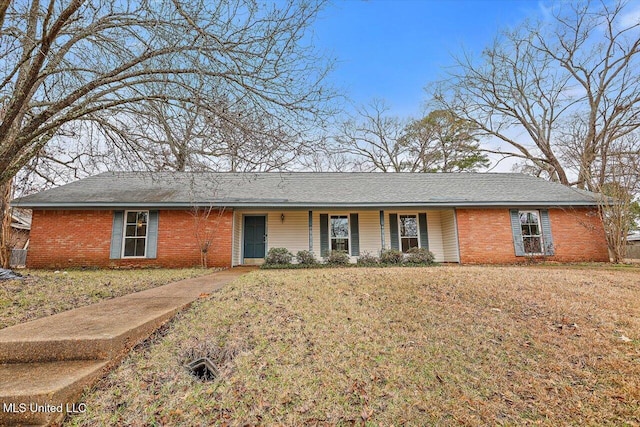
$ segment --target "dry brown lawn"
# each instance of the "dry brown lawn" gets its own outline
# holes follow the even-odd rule
[[[68,421],[68,425],[383,425],[640,425],[640,271],[557,267],[438,267],[430,268],[336,269],[253,272],[200,302],[130,354],[117,369],[82,398],[89,411]],[[204,383],[191,376],[183,366],[194,357],[208,355],[219,367],[219,377]]]
[[[138,270],[74,270],[57,272],[40,270],[23,271],[24,280],[0,281],[0,329],[13,325],[93,303],[166,284],[178,280],[210,273],[214,270],[194,269],[140,269]]]

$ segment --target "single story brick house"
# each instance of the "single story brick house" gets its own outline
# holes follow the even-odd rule
[[[382,249],[392,248],[406,251],[413,247],[429,248],[438,262],[465,263],[519,263],[532,256],[559,261],[609,261],[606,240],[593,194],[522,174],[482,173],[434,174],[397,173],[244,173],[107,172],[56,188],[15,200],[13,205],[33,210],[31,242],[26,266],[34,268],[150,266],[178,267],[199,265],[202,236],[208,236],[209,249],[206,254],[209,266],[229,266],[262,263],[269,248],[284,247],[293,252],[309,249],[320,259],[331,250],[346,250],[354,262],[363,253],[378,255]]]

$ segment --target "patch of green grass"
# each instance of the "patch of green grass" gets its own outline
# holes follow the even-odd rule
[[[63,311],[91,304],[104,300],[155,287],[178,280],[210,273],[215,270],[193,269],[140,269],[136,270],[72,270],[61,272],[35,270],[20,272],[25,276],[24,280],[0,281],[0,328],[3,328]]]
[[[570,270],[518,267],[440,267],[435,269],[409,268],[331,269],[252,272],[198,303],[129,355],[118,368],[82,398],[90,410],[67,421],[71,426],[114,425],[368,425],[632,425],[640,424],[640,276],[634,272],[603,270]],[[212,356],[219,366],[220,377],[210,382],[197,381],[183,366],[199,354]]]

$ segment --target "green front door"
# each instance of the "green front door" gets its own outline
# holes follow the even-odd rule
[[[265,259],[266,239],[266,216],[244,216],[244,259]]]

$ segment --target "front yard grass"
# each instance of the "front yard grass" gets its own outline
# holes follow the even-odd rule
[[[640,274],[636,271],[510,267],[440,267],[436,268],[410,268],[261,271],[250,273],[208,298],[198,302],[124,359],[123,363],[82,399],[89,411],[66,421],[70,425],[385,425],[640,425]],[[219,377],[211,382],[200,382],[187,372],[184,365],[198,355],[209,355],[219,366]]]
[[[170,283],[174,281],[206,274],[214,270],[195,269],[149,269],[127,270],[73,270],[58,272],[39,270],[19,271],[26,279],[16,280],[0,281],[0,329],[60,312],[98,302],[102,300],[116,297]]]

